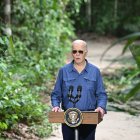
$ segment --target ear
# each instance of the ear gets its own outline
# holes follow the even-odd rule
[[[88,51],[86,51],[86,55],[85,56],[89,55],[88,54]]]

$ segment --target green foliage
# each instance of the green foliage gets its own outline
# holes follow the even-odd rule
[[[69,1],[62,2],[49,0],[45,1],[44,0],[40,1],[36,1],[36,3],[33,1],[22,1],[14,0],[13,5],[12,18],[13,38],[15,48],[14,53],[14,57],[8,56],[8,60],[14,65],[16,65],[16,69],[12,68],[15,73],[18,73],[18,77],[26,84],[30,85],[34,85],[33,88],[42,89],[47,90],[44,84],[52,79],[59,67],[63,64],[65,59],[65,55],[67,51],[70,47],[70,38],[74,36],[73,28],[69,19],[68,14],[65,9]]]
[[[43,113],[46,108],[39,100],[38,95],[28,88],[26,87],[22,81],[15,77],[14,73],[11,71],[10,67],[6,64],[4,60],[1,59],[0,68],[0,96],[0,116],[1,120],[0,127],[0,131],[4,129],[8,129],[12,127],[12,125],[19,122],[20,121],[24,121],[24,123],[30,124],[31,122],[36,121],[38,121],[37,122],[42,120],[44,116]]]
[[[46,137],[50,136],[52,131],[52,127],[50,123],[49,124],[48,119],[45,118],[42,123],[43,124],[32,124],[32,127],[30,127],[30,131],[37,135],[37,136],[42,137]]]
[[[88,32],[86,31],[91,31],[95,33],[103,35],[107,35],[111,34],[112,35],[123,36],[130,33],[136,32],[140,30],[140,17],[139,13],[140,1],[136,0],[135,2],[132,0],[122,0],[124,1],[114,0],[109,1],[101,0],[81,0],[82,2],[79,14],[75,14],[75,12],[72,16],[72,19],[74,19],[75,23],[74,25],[78,31],[83,31]],[[90,5],[88,4],[90,1]]]
[[[116,98],[113,98],[114,101],[119,103],[123,102],[122,103],[126,102],[125,97],[127,97],[129,94],[132,88],[136,86],[139,82],[140,81],[138,76],[140,73],[139,69],[133,64],[133,66],[129,67],[124,67],[120,69],[115,70],[114,72],[106,75],[104,75],[105,79],[106,88],[108,89],[109,96],[109,100],[112,100],[112,95],[113,96]],[[136,92],[132,94],[134,95],[132,96],[131,97],[131,101],[133,98],[134,100],[136,96],[134,94],[136,94]],[[129,99],[130,101],[130,98]]]
[[[108,73],[104,74],[104,80],[105,84],[108,94],[108,110],[122,111],[129,112],[129,113],[134,115],[139,114],[140,110],[139,101],[140,100],[139,95],[140,95],[138,91],[136,93],[136,88],[137,90],[139,86],[138,85],[140,81],[139,78],[140,71],[139,71],[138,67],[136,67],[133,63],[133,66],[129,67],[124,67],[120,69],[116,69],[114,72],[110,73]]]
[[[74,37],[72,22],[69,18],[70,13],[66,10],[69,3],[72,2],[75,6],[79,0],[76,1],[72,0],[57,1],[55,0],[23,0],[25,1],[13,0],[12,3],[12,16],[11,23],[12,33],[13,33],[11,37],[5,37],[2,33],[5,23],[1,24],[0,31],[1,31],[0,35],[0,120],[0,129],[1,133],[3,130],[12,129],[14,125],[21,122],[33,126],[35,130],[34,133],[41,137],[49,135],[52,130],[51,126],[48,122],[46,114],[46,110],[49,111],[48,105],[44,105],[40,100],[40,93],[50,93],[49,81],[54,80],[54,77],[58,69],[64,64],[65,56],[67,52],[70,48],[70,44],[72,37]],[[0,13],[2,23],[3,12]],[[3,7],[3,1],[0,6]]]
[[[43,3],[40,10],[40,6],[38,3],[34,3],[34,1],[23,2],[15,1],[14,2],[13,7],[14,5],[13,16],[14,16],[16,20],[13,20],[13,25],[15,26],[13,32],[13,34],[18,34],[12,39],[17,40],[20,36],[20,41],[24,42],[25,47],[26,45],[26,50],[29,52],[26,57],[29,57],[29,60],[31,55],[35,54],[33,59],[35,60],[37,64],[39,60],[47,60],[48,61],[44,61],[46,67],[53,73],[63,64],[64,60],[64,54],[66,53],[67,49],[66,47],[70,46],[70,43],[69,38],[74,35],[73,34],[73,29],[71,25],[71,22],[68,17],[67,14],[64,9],[65,7],[64,3],[54,1],[46,0],[48,1],[44,1],[44,5]],[[22,27],[20,28],[16,28],[17,26],[21,26],[21,21],[22,23]],[[22,16],[19,16],[24,14],[26,16],[20,17]],[[17,19],[19,19],[18,21],[17,23]],[[15,46],[17,46],[18,47],[16,43]],[[38,18],[33,18],[36,17]]]
[[[2,122],[0,122],[0,130],[5,130],[9,127],[8,126],[6,123]]]
[[[140,52],[140,46],[139,41],[140,33],[138,32],[136,33],[134,33],[126,36],[112,43],[104,52],[101,59],[103,58],[107,51],[113,47],[118,43],[122,42],[123,41],[127,41],[126,44],[123,49],[122,54],[122,55],[127,51],[125,50],[130,49],[131,52],[133,56],[136,61],[138,67],[137,67],[136,71],[131,71],[131,73],[129,73],[129,78],[125,79],[123,79],[124,82],[127,87],[125,88],[129,89],[126,95],[126,92],[125,94],[121,94],[118,96],[114,96],[116,97],[111,99],[115,100],[113,101],[118,100],[118,102],[125,103],[130,101],[136,97],[136,95],[140,93],[140,82],[139,78],[140,72],[140,58],[139,60]],[[122,81],[122,77],[121,78],[120,76],[119,81]],[[126,69],[125,71],[122,73],[126,73]],[[130,89],[129,86],[129,85],[131,85]],[[123,93],[122,91],[121,93]]]
[[[133,44],[129,47],[132,54],[135,59],[137,64],[140,70],[140,45],[136,43],[137,44]]]
[[[66,8],[68,8],[66,10],[70,13],[68,14],[72,14],[70,15],[76,14],[76,15],[80,12],[80,8],[83,1],[84,0],[70,0]]]
[[[5,52],[8,48],[8,42],[9,42],[7,38],[8,37],[2,36],[4,37],[0,37],[0,57],[4,57],[5,53]]]

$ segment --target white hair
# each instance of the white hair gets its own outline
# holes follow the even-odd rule
[[[86,49],[87,51],[87,43],[83,40],[82,40],[78,39],[80,40],[75,40],[72,42],[72,46],[74,46],[76,44],[82,44]]]

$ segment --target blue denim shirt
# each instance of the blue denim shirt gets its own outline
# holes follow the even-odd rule
[[[53,107],[58,106],[60,107],[60,103],[62,107],[65,110],[73,107],[73,103],[69,101],[68,96],[67,96],[69,92],[69,87],[72,85],[74,88],[72,93],[74,97],[75,96],[77,95],[77,89],[78,85],[81,85],[82,87],[81,96],[80,100],[76,103],[76,108],[80,109],[82,111],[94,110],[95,109],[98,107],[100,107],[104,109],[106,112],[107,96],[107,95],[104,88],[102,78],[99,69],[95,66],[91,64],[86,60],[87,61],[85,69],[80,73],[74,68],[73,61],[71,63],[67,64],[59,70],[58,76],[56,81],[54,89],[51,94],[51,99],[52,105]]]

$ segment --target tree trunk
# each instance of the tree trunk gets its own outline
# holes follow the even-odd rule
[[[118,4],[118,0],[115,0],[114,3],[114,22],[118,21],[117,20],[117,16]]]
[[[90,30],[91,24],[91,0],[87,0],[87,5],[86,10],[88,22],[88,27]]]
[[[10,27],[11,25],[11,0],[4,0],[4,6],[5,4],[4,10],[4,14],[5,18],[4,16],[5,26],[5,31],[4,29],[5,34],[10,36],[11,34],[12,36],[12,31]]]

